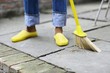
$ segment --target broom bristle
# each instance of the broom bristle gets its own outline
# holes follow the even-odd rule
[[[98,52],[101,52],[101,50],[94,44],[86,37],[80,37],[76,35],[75,34],[76,42],[76,46],[80,47],[78,48],[86,49]]]

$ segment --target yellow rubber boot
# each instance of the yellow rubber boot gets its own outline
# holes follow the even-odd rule
[[[12,43],[13,42],[17,42],[25,40],[25,39],[38,36],[39,35],[35,32],[29,32],[25,30],[22,30],[21,32],[11,38]]]
[[[64,46],[68,45],[68,40],[62,33],[58,33],[55,35],[54,36],[55,41],[58,46]]]

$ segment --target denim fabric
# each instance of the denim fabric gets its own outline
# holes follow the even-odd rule
[[[66,25],[66,21],[67,9],[67,0],[52,0],[53,14],[53,25],[56,27],[62,27]],[[24,0],[25,14],[25,22],[26,26],[30,26],[34,25],[39,24],[39,0]]]
[[[27,14],[34,15],[35,14],[39,14],[39,0],[24,0],[24,6],[26,15]]]
[[[54,12],[63,13],[67,13],[67,0],[53,0],[52,3],[53,10]]]
[[[40,19],[39,21],[39,15],[35,14],[33,15],[29,15],[25,14],[25,22],[26,26],[30,26],[29,27],[34,25],[39,24]]]
[[[53,25],[56,27],[62,27],[66,25],[66,16],[67,18],[66,14],[53,13]]]

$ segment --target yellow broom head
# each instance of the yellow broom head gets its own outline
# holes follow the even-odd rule
[[[76,40],[76,46],[80,47],[79,48],[91,50],[97,52],[101,52],[101,50],[94,44],[86,37],[82,37],[75,35],[75,40],[76,38],[75,42]]]

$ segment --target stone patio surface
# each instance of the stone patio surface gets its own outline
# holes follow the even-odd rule
[[[24,17],[23,16],[11,18],[11,19],[5,18],[7,19],[1,19],[0,22],[0,32],[1,30],[0,37],[0,73],[110,73],[110,37],[110,22],[108,19],[106,22],[104,15],[104,14],[106,10],[107,4],[104,4],[105,9],[102,9],[99,19],[97,22],[97,26],[94,26],[94,21],[97,11],[98,7],[100,3],[92,3],[88,4],[76,5],[77,11],[78,9],[79,19],[79,20],[84,32],[85,31],[88,35],[87,36],[90,40],[94,40],[93,43],[97,46],[103,51],[99,53],[95,52],[89,50],[81,49],[80,48],[75,46],[75,37],[73,33],[73,32],[75,29],[75,23],[74,18],[72,14],[71,9],[72,8],[68,7],[68,12],[67,25],[68,26],[64,27],[64,35],[68,38],[69,42],[68,46],[60,47],[58,47],[55,43],[53,38],[54,34],[54,28],[52,24],[52,19],[51,10],[44,11],[44,13],[41,13],[41,21],[40,25],[36,25],[37,31],[39,36],[34,38],[31,38],[21,42],[16,43],[12,43],[10,39],[13,36],[19,32],[23,29],[25,29],[24,21]],[[108,18],[110,18],[110,14],[108,14]],[[86,7],[89,7],[87,10]]]

